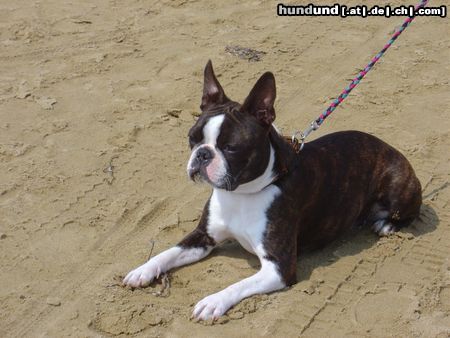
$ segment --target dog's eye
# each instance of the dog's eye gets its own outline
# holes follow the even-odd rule
[[[223,151],[230,153],[233,153],[237,151],[237,147],[233,145],[229,144],[227,144],[223,147]]]

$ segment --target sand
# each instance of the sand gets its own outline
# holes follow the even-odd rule
[[[199,110],[203,67],[210,58],[229,97],[242,101],[258,77],[267,69],[275,73],[278,88],[277,125],[286,133],[306,127],[348,83],[349,79],[384,45],[403,18],[277,18],[275,1],[235,1],[209,2],[178,0],[170,1],[63,1],[0,1],[0,337],[99,337],[103,336],[168,337],[299,337],[447,337],[450,333],[450,213],[449,209],[450,141],[450,27],[447,19],[424,17],[416,19],[362,83],[311,138],[338,130],[357,129],[376,135],[402,151],[412,163],[425,191],[420,217],[411,227],[390,237],[379,239],[368,230],[341,238],[326,249],[298,257],[298,284],[282,292],[252,297],[240,303],[216,324],[189,321],[193,305],[200,299],[258,271],[258,260],[234,243],[226,243],[205,260],[169,273],[170,289],[158,297],[161,285],[134,291],[120,287],[121,276],[147,259],[154,240],[154,254],[172,246],[195,226],[210,190],[206,185],[196,185],[188,180],[184,169],[189,155],[186,134]],[[237,45],[266,53],[250,62],[224,48]]]

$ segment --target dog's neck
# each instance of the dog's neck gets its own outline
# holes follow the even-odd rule
[[[271,127],[269,134],[269,140],[268,145],[270,148],[270,153],[267,165],[265,171],[257,178],[249,182],[240,185],[233,191],[228,191],[221,189],[215,188],[213,189],[221,192],[219,193],[240,194],[254,194],[263,190],[285,175],[289,171],[289,167],[293,156],[295,155],[290,144],[289,145],[279,133],[275,127]]]
[[[246,194],[251,194],[259,192],[272,183],[277,175],[274,169],[275,163],[275,150],[269,142],[270,152],[269,159],[265,170],[262,175],[251,181],[240,185],[231,193]]]

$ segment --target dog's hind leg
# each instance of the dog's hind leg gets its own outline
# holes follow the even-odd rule
[[[382,219],[375,221],[375,222],[372,227],[375,233],[376,233],[380,236],[387,236],[397,231],[396,227],[386,219]]]
[[[391,233],[409,225],[411,223],[420,215],[420,207],[422,203],[421,187],[420,183],[411,168],[401,179],[392,179],[388,192],[383,199],[381,203],[385,206],[388,213],[385,224],[381,228],[382,235]]]
[[[379,203],[375,203],[371,208],[368,216],[365,221],[365,224],[370,224],[373,231],[380,236],[387,236],[391,234],[397,230],[390,221],[389,216],[389,211],[385,208]]]
[[[367,223],[372,224],[372,228],[379,236],[387,236],[397,231],[401,228],[409,225],[420,213],[420,206],[422,202],[420,182],[415,177],[401,185],[398,185],[389,190],[388,194],[378,202],[374,204],[366,221]]]

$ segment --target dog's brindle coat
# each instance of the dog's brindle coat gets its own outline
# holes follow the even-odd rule
[[[198,226],[175,247],[165,251],[129,273],[123,283],[132,287],[145,287],[159,274],[172,268],[197,261],[209,254],[217,244],[228,238],[235,238],[249,251],[256,254],[261,262],[261,270],[254,275],[200,301],[194,309],[193,316],[198,319],[217,318],[242,299],[257,293],[271,292],[296,283],[297,254],[300,250],[320,248],[354,225],[370,225],[379,235],[386,235],[411,222],[418,216],[421,203],[421,186],[411,166],[402,154],[376,137],[357,131],[336,132],[307,143],[299,154],[272,126],[274,119],[275,81],[272,73],[265,73],[258,81],[242,105],[227,98],[213,71],[210,61],[205,68],[204,87],[201,108],[202,114],[188,134],[192,152],[188,167],[189,176],[193,179],[201,178],[213,186],[213,192],[205,207]]]

